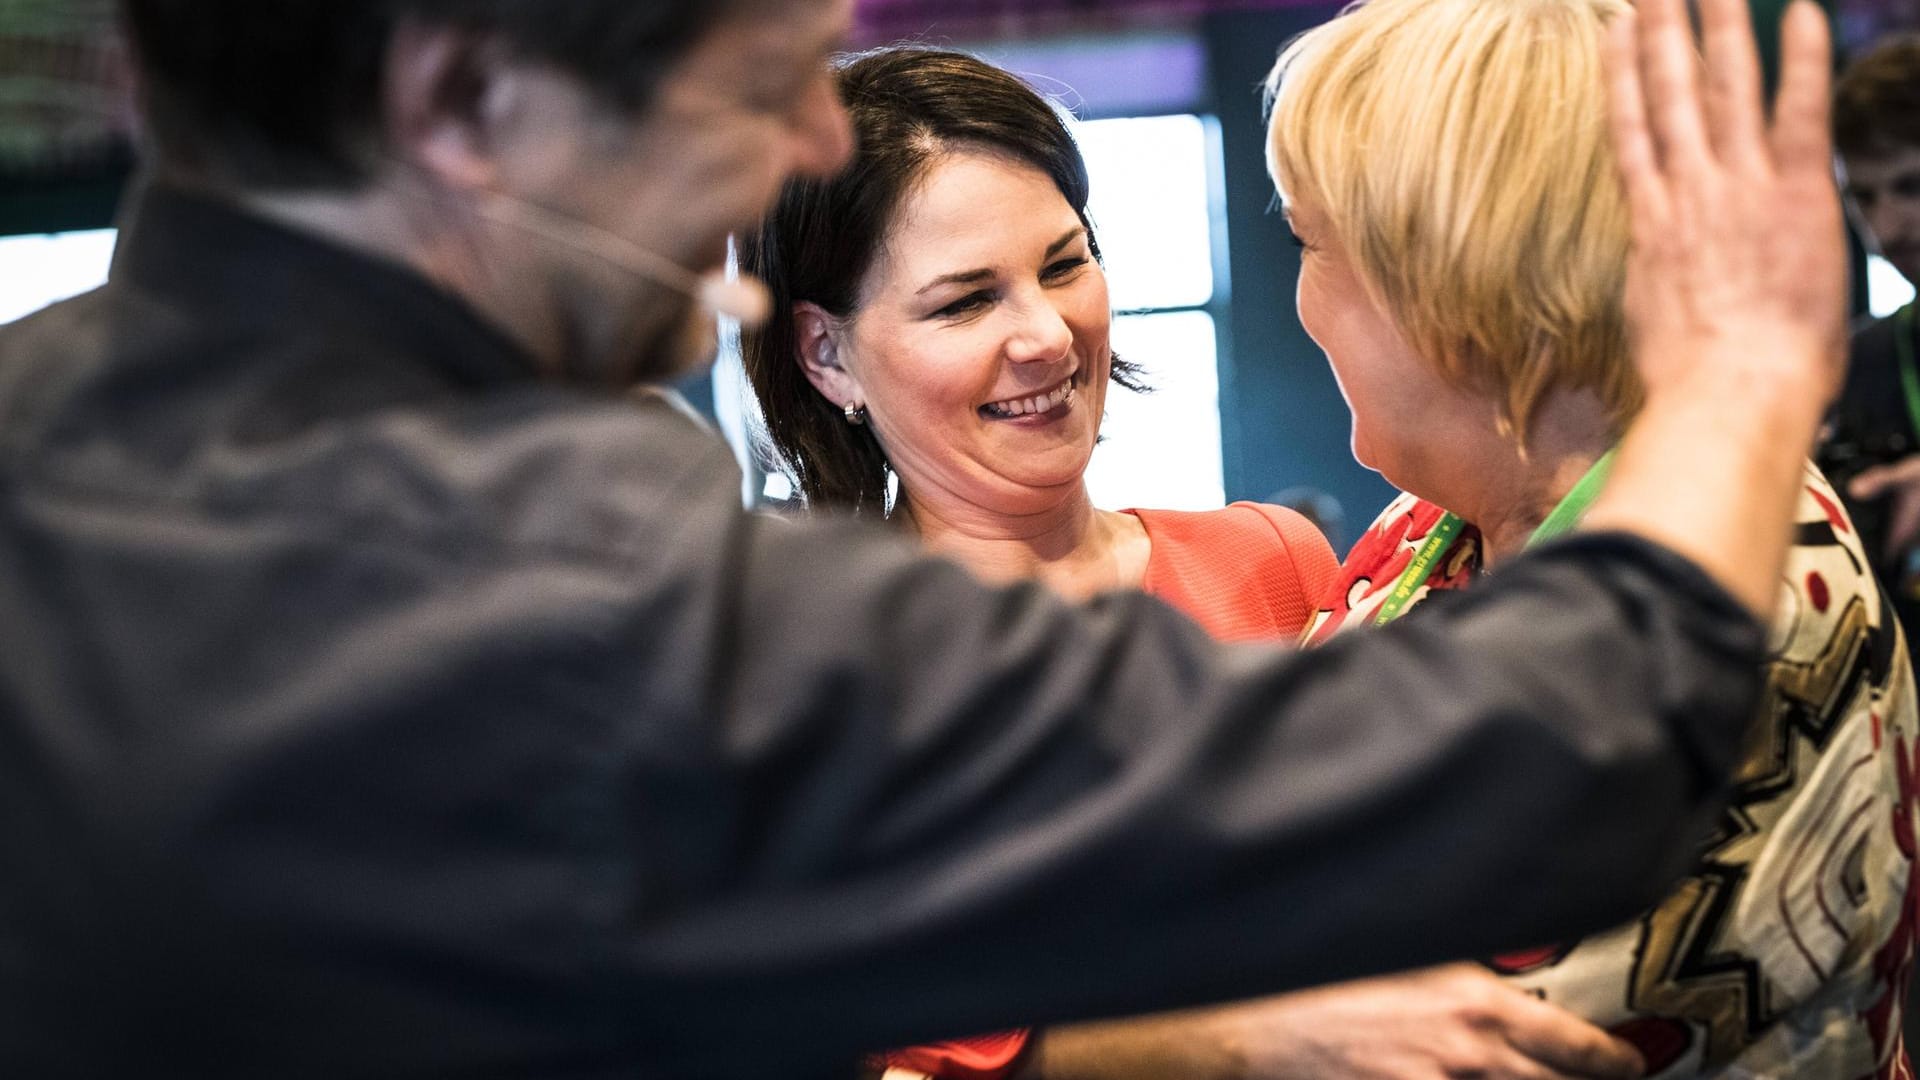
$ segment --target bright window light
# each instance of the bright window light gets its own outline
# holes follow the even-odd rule
[[[1116,318],[1112,337],[1119,354],[1144,366],[1153,392],[1140,396],[1116,387],[1109,392],[1102,442],[1093,455],[1087,479],[1094,504],[1111,509],[1139,507],[1196,510],[1224,505],[1216,330],[1212,313],[1202,309],[1216,300],[1212,181],[1214,144],[1207,119],[1192,114],[1093,121],[1074,125],[1093,182],[1091,212],[1106,260],[1112,303],[1116,311],[1141,313]]]
[[[1091,213],[1106,260],[1113,306],[1118,310],[1205,306],[1214,296],[1208,122],[1194,115],[1094,120],[1075,124],[1073,129],[1087,162],[1092,183]]]
[[[1870,311],[1874,317],[1884,317],[1892,314],[1914,299],[1916,294],[1913,284],[1909,283],[1890,262],[1877,255],[1870,255],[1868,259],[1867,278]]]
[[[1153,392],[1142,396],[1114,386],[1109,390],[1102,442],[1096,449],[1086,477],[1094,504],[1110,510],[1137,507],[1188,510],[1218,509],[1225,503],[1220,434],[1219,389],[1214,320],[1205,311],[1181,311],[1116,319],[1112,341],[1119,354],[1145,366]]]
[[[0,323],[11,322],[58,301],[97,287],[105,282],[117,235],[113,229],[0,238]]]

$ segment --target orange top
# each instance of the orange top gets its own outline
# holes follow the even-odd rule
[[[1299,641],[1338,574],[1340,565],[1324,535],[1301,515],[1283,507],[1240,501],[1216,511],[1128,510],[1145,525],[1152,547],[1141,588],[1193,618],[1215,638],[1230,641]],[[1028,1045],[1029,1031],[1017,1030],[911,1047],[876,1056],[875,1064],[947,1080],[996,1080],[1012,1072]]]
[[[1339,572],[1339,564],[1324,536],[1300,514],[1282,507],[1241,501],[1216,511],[1129,510],[1145,524],[1152,546],[1142,588],[1195,619],[1214,637],[1227,641],[1298,640]]]

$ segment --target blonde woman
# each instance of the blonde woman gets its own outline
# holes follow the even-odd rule
[[[1269,160],[1304,257],[1297,295],[1302,322],[1327,355],[1353,413],[1353,453],[1404,491],[1352,550],[1314,639],[1399,619],[1575,525],[1605,483],[1613,448],[1642,400],[1625,333],[1629,217],[1607,130],[1602,54],[1607,22],[1626,11],[1624,0],[1372,0],[1294,42],[1275,70]],[[1652,1076],[1907,1076],[1899,1022],[1912,944],[1914,691],[1899,628],[1874,584],[1864,552],[1833,490],[1809,464],[1773,629],[1768,701],[1734,781],[1733,798],[1689,879],[1635,922],[1605,934],[1489,961],[1515,985],[1584,1016],[1637,1046]],[[1411,700],[1407,723],[1421,723],[1422,703]]]

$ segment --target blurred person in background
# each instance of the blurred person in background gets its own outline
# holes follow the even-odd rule
[[[1911,302],[1892,315],[1863,324],[1853,334],[1849,372],[1819,459],[1847,500],[1866,553],[1887,588],[1912,640],[1920,610],[1920,365],[1915,358],[1920,332]],[[1911,284],[1920,284],[1920,34],[1907,34],[1882,41],[1847,67],[1835,88],[1834,121],[1836,145],[1844,162],[1846,203],[1865,242]]]

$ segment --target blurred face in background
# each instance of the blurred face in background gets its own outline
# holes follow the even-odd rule
[[[1846,157],[1847,194],[1850,206],[1871,247],[1885,258],[1911,283],[1920,284],[1920,147],[1908,146],[1873,154],[1857,154]]]

